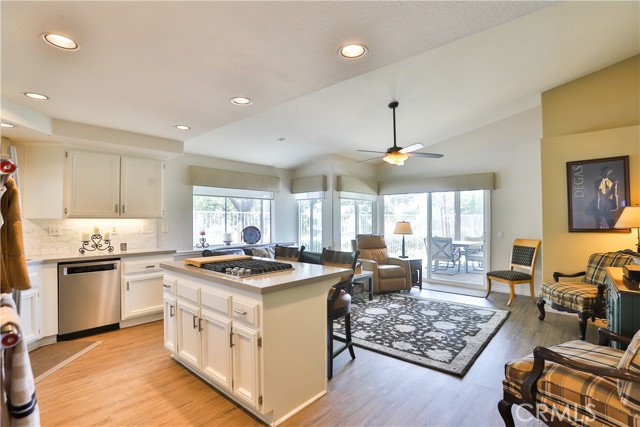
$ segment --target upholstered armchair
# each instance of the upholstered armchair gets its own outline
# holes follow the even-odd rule
[[[356,248],[360,253],[360,259],[364,270],[372,271],[373,275],[373,279],[374,293],[398,291],[411,289],[411,273],[409,261],[399,258],[389,256],[384,236],[379,235],[361,234],[356,236]]]
[[[595,253],[590,256],[586,270],[572,274],[566,274],[558,272],[553,273],[554,283],[543,283],[537,305],[540,313],[538,318],[543,321],[545,317],[545,304],[549,304],[553,309],[578,314],[580,339],[585,340],[587,322],[590,317],[593,322],[596,318],[606,318],[606,287],[605,283],[606,267],[620,267],[633,262],[633,255],[617,252],[609,252],[607,253]]]
[[[566,342],[549,348],[535,347],[532,354],[506,364],[503,382],[503,398],[497,405],[506,427],[515,426],[512,405],[518,405],[549,426],[602,426],[615,427],[640,425],[640,408],[639,404],[640,376],[640,331],[631,339],[615,334],[607,330],[599,329],[599,345],[578,340]],[[606,346],[611,339],[629,346],[626,351],[611,348]],[[523,411],[515,411],[520,419]]]

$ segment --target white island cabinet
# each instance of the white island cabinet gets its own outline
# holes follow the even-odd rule
[[[179,362],[239,404],[270,425],[277,425],[325,394],[327,384],[326,299],[329,288],[337,282],[345,269],[293,262],[294,270],[244,278],[236,278],[185,265],[181,262],[161,263],[165,271],[164,281],[165,297],[165,346]]]

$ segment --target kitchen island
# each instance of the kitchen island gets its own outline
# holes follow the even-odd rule
[[[294,269],[249,277],[235,277],[187,265],[180,261],[163,263],[165,346],[176,360],[230,398],[270,425],[277,425],[325,394],[327,387],[327,357],[326,302],[328,289],[337,282],[345,270],[340,268],[292,262]]]

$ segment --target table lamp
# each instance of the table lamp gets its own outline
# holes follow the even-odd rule
[[[412,232],[411,226],[409,222],[401,221],[397,223],[395,227],[394,234],[401,234],[402,236],[402,253],[400,257],[403,258],[408,258],[405,254],[405,235],[409,235],[413,233]]]
[[[623,210],[614,227],[615,228],[626,228],[631,229],[636,228],[638,235],[637,248],[637,252],[640,252],[640,206],[626,206]]]

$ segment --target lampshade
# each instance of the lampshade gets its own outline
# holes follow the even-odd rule
[[[623,210],[614,227],[617,228],[640,228],[640,206],[626,206]]]
[[[395,227],[394,234],[400,234],[404,235],[408,234],[412,234],[412,231],[411,226],[409,222],[401,221],[397,223]]]

